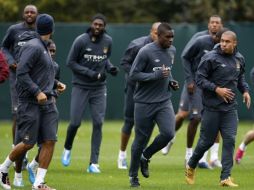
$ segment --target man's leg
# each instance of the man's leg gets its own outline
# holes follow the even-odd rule
[[[239,164],[240,164],[241,161],[247,148],[247,145],[253,141],[254,139],[254,130],[252,130],[248,131],[245,135],[245,136],[243,140],[239,146],[236,153],[235,158],[236,163]]]
[[[39,167],[38,167],[36,176],[35,181],[33,185],[35,187],[37,187],[44,183],[44,179],[46,175],[47,171],[48,168],[52,158],[54,151],[55,141],[45,141],[42,145],[41,150],[39,156]]]
[[[28,170],[29,178],[30,183],[33,184],[35,180],[36,175],[38,167],[39,167],[39,156],[41,148],[41,145],[39,145],[38,151],[36,155],[30,163],[28,163],[27,170]]]
[[[102,128],[104,120],[106,108],[106,87],[92,91],[89,98],[89,103],[91,114],[93,126],[91,138],[91,147],[90,164],[87,170],[87,172],[92,173],[100,173],[99,164],[98,166],[99,161],[99,157],[100,149],[102,138]]]
[[[13,162],[17,160],[21,159],[26,152],[27,151],[33,147],[33,145],[25,144],[22,142],[18,144],[12,149],[12,150],[5,160],[0,166],[0,178],[1,176],[0,182],[0,184],[4,189],[8,189],[12,188],[10,186],[8,174],[9,169]],[[21,176],[17,176],[15,177],[19,177]]]
[[[220,137],[220,133],[218,133],[217,137],[213,145],[210,149],[210,160],[209,162],[210,166],[214,168],[214,167],[218,167],[220,168],[222,167],[221,162],[219,158],[219,145]]]
[[[131,85],[127,84],[126,88],[124,104],[124,124],[121,131],[121,141],[119,153],[118,158],[118,168],[121,169],[127,169],[127,153],[126,149],[130,138],[132,129],[134,125],[134,107],[133,94],[135,87],[135,85]]]
[[[188,117],[189,113],[189,103],[187,90],[186,83],[185,83],[181,93],[181,96],[179,104],[179,108],[178,112],[175,117],[175,130],[176,132],[180,129],[182,125],[184,120]],[[162,153],[163,155],[167,155],[171,148],[175,140],[175,138],[174,138],[162,149]]]
[[[38,167],[36,176],[35,181],[32,188],[33,190],[42,189],[52,189],[46,185],[44,179],[45,177],[54,152],[54,147],[57,140],[58,120],[59,114],[56,106],[54,102],[50,104],[46,105],[41,105],[40,108],[40,122],[39,129],[38,144],[41,144],[41,149],[39,155],[39,167]]]
[[[84,89],[78,88],[74,86],[72,89],[71,99],[70,112],[70,123],[67,129],[66,137],[65,139],[64,150],[62,156],[62,163],[64,166],[68,166],[70,164],[71,156],[71,150],[73,145],[74,139],[76,135],[78,128],[80,127],[83,114],[86,104],[87,104],[89,91]]]
[[[219,130],[220,122],[220,113],[216,112],[212,112],[205,110],[204,111],[202,116],[202,120],[200,133],[200,137],[193,153],[193,154],[189,160],[186,167],[186,180],[188,184],[193,184],[194,182],[194,170],[197,166],[198,162],[206,151],[211,147],[215,140]]]
[[[173,139],[175,132],[175,127],[174,129],[175,123],[175,119],[173,107],[171,101],[167,101],[169,102],[165,102],[164,105],[157,106],[155,105],[154,111],[156,115],[155,119],[154,117],[156,123],[157,123],[159,129],[159,133],[155,138],[153,142],[144,150],[143,155],[146,157],[144,158],[150,159],[153,155],[154,154],[167,144],[169,141]]]
[[[223,120],[220,126],[220,130],[223,141],[222,154],[222,165],[221,178],[220,176],[221,181],[226,179],[230,177],[231,175],[231,170],[233,166],[233,157],[235,145],[235,139],[237,132],[238,118],[237,111],[235,110],[233,110],[226,113],[225,113],[221,116]]]
[[[138,177],[138,171],[139,169],[141,156],[144,149],[149,140],[150,137],[153,130],[154,125],[153,120],[153,113],[149,113],[149,110],[147,109],[149,105],[145,104],[135,103],[134,115],[136,124],[135,127],[135,135],[134,140],[132,144],[131,151],[131,157],[129,173],[130,180],[131,186],[139,186]]]

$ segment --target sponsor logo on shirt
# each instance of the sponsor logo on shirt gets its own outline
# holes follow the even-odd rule
[[[22,46],[21,47],[25,45],[26,41],[19,41],[18,44],[18,46]]]
[[[88,61],[96,62],[100,62],[106,59],[107,59],[107,55],[94,55],[84,54],[84,59],[86,59]]]
[[[162,70],[162,67],[153,67],[153,71],[160,70]],[[171,70],[171,68],[170,67],[166,67],[166,70]]]

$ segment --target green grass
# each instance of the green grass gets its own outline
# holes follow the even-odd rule
[[[68,167],[61,166],[61,158],[66,130],[68,123],[62,121],[59,126],[58,140],[53,159],[46,177],[46,181],[50,186],[54,187],[58,190],[79,190],[83,189],[92,190],[125,190],[130,189],[128,175],[128,171],[124,170],[118,170],[116,161],[118,155],[120,139],[120,132],[123,121],[106,121],[103,130],[103,139],[101,149],[100,160],[101,174],[89,174],[85,172],[89,162],[90,152],[90,146],[91,122],[84,122],[80,128],[76,137],[73,148],[71,165]],[[176,141],[171,150],[169,155],[164,156],[159,152],[152,158],[150,166],[150,178],[145,180],[140,173],[141,189],[150,190],[205,190],[209,190],[220,189],[219,184],[220,169],[208,170],[197,169],[196,184],[191,186],[185,184],[184,175],[184,160],[186,139],[186,122],[177,135]],[[247,153],[241,165],[235,165],[233,169],[232,176],[240,186],[238,189],[247,190],[252,190],[254,185],[254,159],[253,155],[254,151],[254,147],[251,143],[248,148]],[[11,122],[0,121],[0,163],[4,160],[11,148]],[[254,126],[251,122],[242,122],[239,126],[236,145],[238,146],[245,133]],[[29,184],[26,170],[22,173],[25,181],[25,189],[31,189],[31,185]],[[29,154],[30,161],[36,153],[36,147]],[[13,181],[13,169],[10,169],[10,180]],[[131,142],[128,147],[128,160],[130,157],[130,152]],[[156,129],[152,138],[159,132]]]

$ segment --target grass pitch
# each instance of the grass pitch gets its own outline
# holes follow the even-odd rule
[[[130,189],[129,185],[128,170],[117,170],[117,158],[119,149],[120,137],[120,133],[122,125],[122,121],[106,121],[103,128],[103,138],[99,162],[102,174],[90,174],[86,172],[89,163],[90,149],[91,123],[87,121],[82,123],[74,142],[74,146],[72,152],[71,163],[69,167],[62,166],[61,161],[61,157],[68,122],[61,122],[59,126],[58,139],[55,150],[54,156],[47,174],[46,179],[47,184],[59,190],[125,190]],[[224,188],[219,186],[220,169],[208,170],[197,169],[196,176],[196,182],[194,186],[186,185],[184,175],[184,161],[186,140],[186,122],[177,134],[176,141],[168,155],[164,156],[159,152],[151,159],[150,168],[150,177],[146,179],[139,175],[141,185],[140,189],[149,190],[195,190],[214,190]],[[239,184],[238,190],[253,190],[254,184],[254,145],[250,144],[241,165],[234,165],[232,173],[235,182]],[[11,148],[12,141],[11,134],[11,122],[0,121],[0,164],[5,159]],[[237,147],[246,132],[254,127],[251,122],[243,122],[239,124],[236,146]],[[25,183],[24,189],[32,189],[28,179],[27,171],[23,171],[23,176]],[[28,153],[30,161],[36,153],[36,147]],[[132,135],[128,148],[128,165],[129,163],[131,142],[134,140]],[[10,170],[10,179],[12,183],[14,173],[12,167]],[[151,139],[153,139],[158,132],[156,128]]]

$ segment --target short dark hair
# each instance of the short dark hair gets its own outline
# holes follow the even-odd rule
[[[213,17],[218,18],[221,20],[222,23],[222,19],[221,16],[214,14],[213,16],[212,14],[209,18],[209,22],[210,22],[211,18],[215,18]]]
[[[163,33],[168,30],[172,30],[171,26],[168,24],[170,23],[162,22],[158,27],[157,31],[158,35],[158,36],[162,34]]]
[[[93,16],[91,20],[92,22],[97,19],[99,19],[103,21],[104,22],[104,26],[106,26],[107,20],[105,16],[101,13],[97,13],[97,14]]]
[[[216,38],[218,38],[220,40],[222,35],[224,32],[229,31],[229,29],[225,27],[220,30],[215,34]]]

